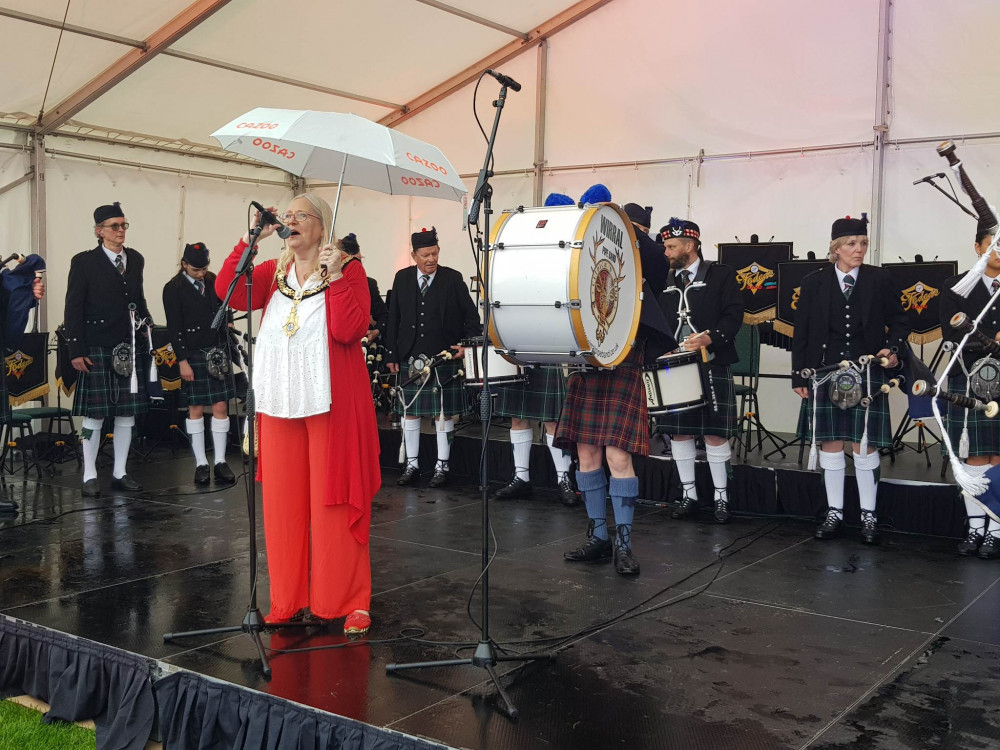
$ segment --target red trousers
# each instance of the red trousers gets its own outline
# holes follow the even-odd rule
[[[309,607],[315,616],[325,619],[336,619],[358,609],[369,610],[371,594],[371,570],[368,544],[359,544],[349,529],[350,508],[349,504],[328,505],[324,503],[329,458],[328,445],[329,413],[298,419],[281,419],[262,414],[261,452],[266,457],[261,467],[264,525],[270,583],[271,619],[287,619],[304,607]]]

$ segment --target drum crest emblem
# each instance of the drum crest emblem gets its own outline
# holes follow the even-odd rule
[[[18,381],[35,359],[19,350],[4,358],[6,366],[6,373],[8,377],[13,375]]]
[[[918,281],[913,285],[901,291],[901,301],[904,311],[914,310],[917,314],[921,314],[925,310],[932,299],[940,294],[939,290],[925,283]]]
[[[177,362],[176,354],[171,344],[168,343],[164,346],[154,350],[154,356],[155,364],[158,366],[164,365],[168,367],[174,366]]]
[[[605,256],[598,258],[598,252],[606,238],[595,237],[591,257],[594,264],[591,285],[591,310],[597,322],[596,337],[599,344],[603,344],[608,331],[617,313],[620,296],[621,283],[626,278],[623,274],[624,261],[620,253],[614,254],[606,250],[600,255]]]
[[[775,277],[775,272],[759,263],[754,262],[749,265],[737,271],[736,278],[740,285],[740,291],[749,291],[754,295],[766,286],[774,286],[775,282],[767,283]]]

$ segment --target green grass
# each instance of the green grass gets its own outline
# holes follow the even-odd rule
[[[41,724],[42,713],[8,701],[0,701],[0,750],[96,750],[96,737],[93,731],[71,724],[60,723],[48,724]]]

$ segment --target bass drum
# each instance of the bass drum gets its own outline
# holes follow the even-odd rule
[[[490,236],[489,282],[491,309],[490,338],[497,350],[512,362],[535,365],[577,364],[609,369],[623,363],[631,350],[639,325],[642,279],[638,245],[631,222],[619,206],[609,203],[600,205],[528,208],[504,211]]]

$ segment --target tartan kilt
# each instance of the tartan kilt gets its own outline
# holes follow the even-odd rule
[[[842,441],[860,443],[865,427],[865,410],[860,404],[845,410],[835,405],[829,398],[830,380],[818,388],[818,400],[816,412],[817,442]],[[868,410],[868,441],[870,446],[880,448],[890,447],[892,440],[888,394],[881,394],[876,396]],[[801,402],[797,436],[811,442],[813,391],[810,385],[809,398]],[[880,367],[876,366],[871,369],[872,390],[877,390],[880,385],[888,381],[890,374]],[[867,380],[862,373],[862,387],[864,392]]]
[[[649,419],[646,404],[646,398],[640,367],[635,363],[631,362],[611,370],[585,370],[571,373],[567,386],[567,394],[556,430],[555,446],[567,450],[577,443],[599,446],[613,446],[633,454],[649,455]]]
[[[559,418],[566,396],[566,379],[562,367],[535,366],[526,369],[527,380],[521,383],[490,387],[497,395],[494,411],[495,415],[517,418],[533,421],[556,422]]]
[[[6,383],[6,377],[3,373],[0,377],[0,424],[6,424],[10,422],[12,408],[9,399],[9,392]]]
[[[706,394],[706,404],[696,409],[659,416],[651,416],[654,434],[681,435],[710,435],[729,438],[737,434],[736,400],[734,390],[734,383],[729,365],[710,365],[709,369],[718,405],[718,411],[712,408],[710,394]]]
[[[1000,418],[989,419],[983,412],[968,409],[969,457],[1000,455]],[[947,405],[947,409],[942,409],[942,413],[952,445],[957,455],[966,413],[965,408],[938,401],[941,406]],[[966,387],[966,377],[962,375],[957,376],[949,375],[948,380],[948,391],[964,394]]]
[[[112,366],[112,347],[90,346],[86,356],[93,362],[89,373],[80,373],[75,393],[72,415],[95,418],[123,416],[132,416],[145,413],[148,409],[148,397],[146,387],[150,356],[136,341],[136,372],[138,383],[138,393],[130,394],[130,377],[117,375]]]
[[[463,380],[454,376],[464,363],[452,361],[439,365],[432,370],[432,375],[424,388],[420,391],[420,380],[402,389],[402,397],[407,404],[406,415],[414,417],[438,417],[442,412],[442,399],[445,418],[466,413],[468,409],[466,394]],[[403,408],[398,395],[393,406],[393,412],[402,416]],[[401,380],[405,380],[404,369],[401,364],[399,376]],[[439,382],[451,380],[441,389]]]
[[[208,370],[206,350],[194,350],[188,352],[187,360],[193,371],[194,380],[190,382],[182,380],[181,390],[188,405],[210,406],[218,402],[227,401],[235,397],[235,388],[233,376],[233,366],[230,361],[230,371],[226,376],[226,380],[220,380],[211,376]]]

